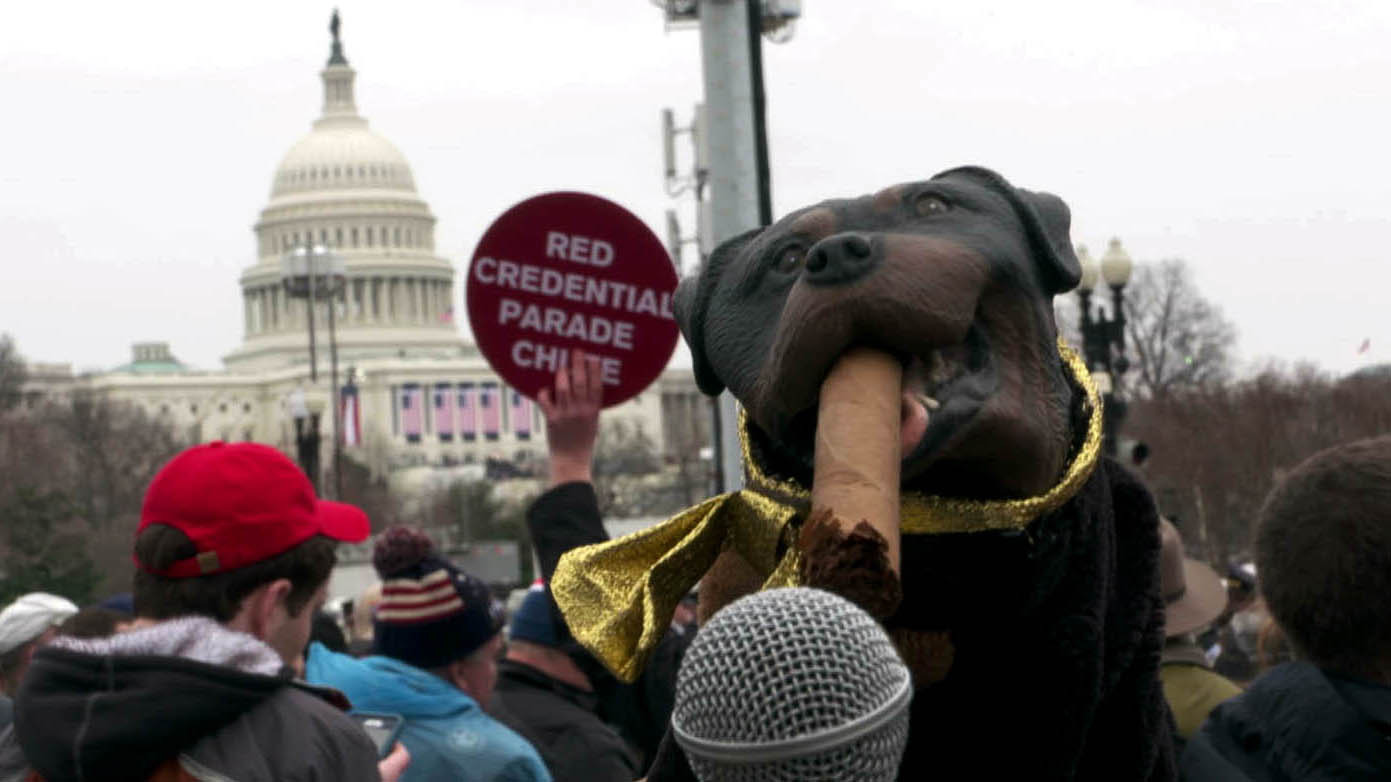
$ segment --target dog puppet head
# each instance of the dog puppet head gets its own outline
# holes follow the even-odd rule
[[[902,477],[905,488],[939,495],[984,498],[1026,497],[1048,488],[1064,467],[1071,439],[1070,413],[1073,393],[1059,360],[1051,298],[1076,286],[1081,272],[1069,238],[1070,211],[1060,198],[1014,187],[996,173],[976,166],[951,169],[927,181],[897,185],[857,199],[831,200],[793,212],[768,228],[748,232],[717,247],[699,274],[682,282],[675,298],[676,318],[690,347],[699,388],[712,396],[727,387],[748,411],[749,434],[772,471],[810,484],[819,388],[836,359],[852,346],[871,346],[898,356],[905,366],[902,402]]]

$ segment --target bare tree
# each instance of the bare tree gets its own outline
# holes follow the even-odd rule
[[[1163,513],[1173,517],[1196,555],[1221,565],[1232,556],[1249,556],[1252,527],[1265,496],[1288,470],[1317,451],[1344,442],[1391,433],[1391,377],[1372,375],[1335,380],[1306,365],[1292,369],[1270,368],[1248,380],[1218,387],[1176,389],[1167,395],[1141,399],[1132,406],[1128,430],[1151,446],[1152,454],[1145,471]]]
[[[1133,371],[1128,377],[1131,387],[1140,397],[1161,397],[1181,388],[1208,388],[1225,381],[1230,373],[1231,352],[1236,340],[1236,330],[1216,306],[1198,291],[1188,267],[1183,260],[1172,259],[1153,264],[1139,264],[1126,290],[1126,326],[1127,352],[1135,358]]]
[[[83,545],[104,591],[127,591],[131,573],[130,542],[138,522],[144,492],[156,471],[184,445],[167,422],[149,416],[132,404],[114,401],[102,394],[80,390],[67,397],[0,413],[0,505],[32,510],[30,534],[70,535]],[[9,557],[22,548],[12,539],[0,541]],[[40,556],[23,560],[41,568],[50,568]],[[9,577],[26,578],[25,573],[14,572]]]
[[[22,388],[27,379],[27,372],[25,363],[19,355],[13,340],[8,334],[0,334],[0,413],[17,405],[21,398]]]

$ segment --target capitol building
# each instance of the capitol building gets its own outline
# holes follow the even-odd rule
[[[254,441],[273,445],[296,457],[296,413],[322,420],[320,463],[326,471],[340,418],[332,412],[327,308],[333,308],[340,385],[351,384],[361,408],[344,444],[344,454],[379,477],[422,472],[448,473],[490,461],[533,465],[546,455],[545,428],[538,407],[506,386],[473,345],[463,339],[455,319],[463,310],[452,261],[435,253],[435,216],[419,193],[408,160],[393,143],[372,130],[353,98],[355,75],[336,36],[322,72],[323,105],[309,132],[291,145],[271,177],[269,198],[254,226],[255,256],[239,277],[244,334],[242,343],[225,356],[222,371],[195,371],[178,361],[164,342],[136,344],[130,362],[100,373],[74,374],[68,365],[30,364],[29,391],[56,396],[82,388],[139,407],[191,441]],[[605,414],[605,421],[622,420],[644,431],[659,456],[670,456],[672,448],[697,448],[690,435],[673,437],[673,431],[703,430],[704,403],[688,370],[668,370],[649,389]],[[288,296],[281,266],[288,253],[319,245],[342,261],[345,282],[336,298],[317,301],[311,314],[308,299]],[[310,339],[311,315],[317,347],[311,372]]]

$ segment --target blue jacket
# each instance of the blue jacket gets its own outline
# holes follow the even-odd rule
[[[309,682],[335,688],[345,693],[356,711],[398,714],[406,719],[399,737],[411,754],[411,762],[402,782],[425,782],[429,780],[499,780],[503,782],[550,782],[551,778],[535,749],[518,735],[485,713],[474,699],[433,674],[388,657],[354,658],[331,651],[317,642],[311,645],[304,676]]]
[[[1391,779],[1391,687],[1332,674],[1303,661],[1277,666],[1256,680],[1244,693],[1218,706],[1189,744],[1182,758],[1183,777],[1191,782],[1279,782],[1292,779],[1304,782],[1354,782]]]

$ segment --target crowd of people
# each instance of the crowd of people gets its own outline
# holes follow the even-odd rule
[[[551,451],[550,487],[528,509],[528,527],[543,574],[509,615],[484,582],[455,566],[422,531],[393,525],[375,537],[372,560],[381,584],[343,608],[342,624],[322,612],[337,543],[367,540],[370,522],[358,508],[318,499],[305,475],[281,452],[261,445],[212,443],[187,449],[162,469],[148,488],[133,551],[137,569],[132,594],[82,609],[60,595],[27,593],[0,610],[0,782],[80,780],[635,780],[662,761],[681,656],[697,631],[693,601],[685,600],[644,673],[633,684],[618,680],[572,639],[545,583],[565,550],[605,539],[590,468],[598,428],[601,388],[596,366],[581,358],[540,395]],[[1382,597],[1391,593],[1391,436],[1349,444],[1315,455],[1286,476],[1260,511],[1254,566],[1233,568],[1225,576],[1187,555],[1175,525],[1161,521],[1161,569],[1166,637],[1160,672],[1184,777],[1193,780],[1391,779],[1391,616]],[[1264,653],[1276,637],[1294,657],[1278,664]]]

